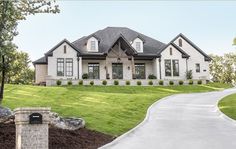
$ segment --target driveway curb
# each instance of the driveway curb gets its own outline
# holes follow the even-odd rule
[[[103,146],[98,148],[99,149],[108,149],[112,146],[118,143],[120,140],[136,131],[136,130],[147,122],[150,116],[150,111],[152,108],[154,106],[162,101],[167,99],[168,98],[173,97],[177,95],[178,95],[180,94],[175,94],[173,95],[172,95],[162,98],[155,102],[150,106],[149,107],[147,111],[146,115],[143,121],[141,122],[133,128],[125,133],[118,137],[113,141]]]
[[[218,105],[221,100],[226,97],[230,95],[235,94],[236,93],[232,93],[232,94],[227,95],[222,98],[218,100],[215,106],[215,109],[218,115],[222,118],[236,126],[236,120],[235,120],[231,118],[225,114],[220,110]]]

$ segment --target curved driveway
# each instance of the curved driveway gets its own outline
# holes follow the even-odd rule
[[[134,129],[116,139],[112,142],[102,147],[102,149],[236,149],[236,123],[225,118],[218,110],[216,106],[218,100],[229,94],[236,93],[236,89],[229,89],[224,91],[203,93],[185,94],[174,95],[166,98],[155,103],[149,108],[148,113],[144,121]]]

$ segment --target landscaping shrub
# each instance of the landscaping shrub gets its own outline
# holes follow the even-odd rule
[[[156,79],[156,76],[152,74],[151,73],[148,77],[148,79]]]
[[[130,81],[127,80],[126,83],[126,85],[130,85]]]
[[[94,81],[90,81],[90,85],[94,85]]]
[[[61,80],[57,80],[56,83],[59,87],[62,83]]]
[[[179,85],[183,85],[184,82],[181,80],[179,81]]]
[[[193,85],[193,80],[189,80],[189,85]]]
[[[151,80],[149,80],[148,84],[151,85],[153,85],[153,81]]]
[[[105,80],[103,80],[102,83],[103,85],[107,85],[107,81]]]
[[[174,85],[174,82],[170,80],[169,83],[169,85]]]
[[[192,70],[188,70],[190,71],[186,71],[186,79],[192,79]]]
[[[114,80],[114,85],[119,85],[119,81],[118,80]]]
[[[157,83],[160,85],[164,85],[164,81],[162,80],[161,80]]]
[[[197,83],[197,84],[201,85],[199,84],[202,84],[202,80],[198,80]]]
[[[141,81],[137,81],[137,85],[140,85],[138,86],[142,85],[142,82]]]
[[[83,80],[80,80],[78,84],[81,85],[83,85]]]
[[[72,81],[70,79],[67,83],[67,85],[72,85]]]
[[[82,79],[88,79],[88,75],[89,74],[85,73],[82,75]]]

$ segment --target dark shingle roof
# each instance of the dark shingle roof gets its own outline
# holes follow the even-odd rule
[[[35,65],[36,64],[47,64],[47,61],[45,56],[43,57],[42,57],[32,63]]]
[[[86,48],[85,44],[86,46],[87,41],[91,36],[95,36],[95,37],[100,39],[99,44],[99,52],[103,53],[107,53],[109,49],[115,41],[116,40],[117,40],[120,35],[124,36],[125,39],[129,42],[133,41],[134,39],[138,37],[142,40],[144,40],[144,45],[143,54],[152,54],[156,55],[157,52],[162,49],[163,46],[165,46],[165,44],[159,41],[142,34],[128,28],[124,27],[108,27],[106,28],[98,31],[90,35],[79,39],[71,43],[74,45],[79,49],[80,49],[82,53],[87,53],[85,48]]]

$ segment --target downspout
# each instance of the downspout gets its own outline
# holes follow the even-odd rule
[[[161,56],[159,59],[159,67],[160,77],[160,81],[162,79],[161,72]]]

